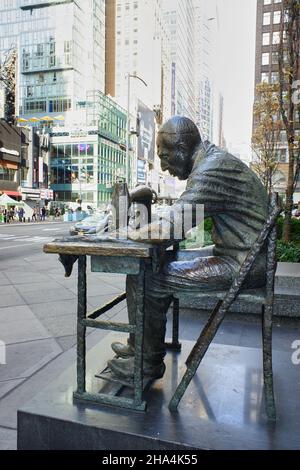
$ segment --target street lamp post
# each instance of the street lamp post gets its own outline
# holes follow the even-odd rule
[[[128,73],[127,76],[127,92],[128,90],[127,97],[127,133],[126,154],[126,181],[129,186],[129,178],[130,180],[129,170],[130,166],[129,162],[129,158],[130,152],[129,154],[130,140],[130,80],[131,78],[135,78],[139,80],[147,87],[147,83],[141,78],[135,74],[132,74]]]

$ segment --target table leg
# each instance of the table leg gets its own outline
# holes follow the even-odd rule
[[[86,328],[83,322],[86,318],[87,308],[87,295],[86,272],[86,256],[80,256],[78,260],[78,295],[77,318],[77,393],[80,394],[84,393],[86,390]]]
[[[143,382],[143,349],[144,327],[145,305],[145,265],[144,261],[141,261],[141,265],[140,272],[138,276],[137,295],[136,327],[135,336],[135,352],[134,375],[134,402],[136,406],[140,406],[142,404]]]

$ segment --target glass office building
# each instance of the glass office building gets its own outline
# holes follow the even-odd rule
[[[87,204],[97,206],[110,200],[115,180],[125,178],[126,138],[126,112],[111,99],[98,91],[96,92],[88,92],[86,102],[87,124],[86,128],[78,130],[63,128],[54,128],[51,137],[50,164],[50,187],[54,190],[56,201],[68,203],[80,199]]]
[[[39,118],[50,115],[64,113],[76,109],[79,101],[85,100],[87,90],[92,89],[104,90],[105,56],[105,0],[63,0],[59,1],[49,0],[0,0],[0,53],[2,57],[12,48],[16,47],[18,54],[18,87],[17,114],[26,118],[31,116]]]

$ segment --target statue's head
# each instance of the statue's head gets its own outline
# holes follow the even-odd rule
[[[199,131],[196,125],[188,118],[180,116],[174,116],[168,120],[160,127],[157,138],[157,154],[161,161],[161,167],[163,171],[169,170],[170,175],[178,177],[181,181],[187,179],[191,172],[193,164],[193,155],[197,147],[201,143],[201,139]]]

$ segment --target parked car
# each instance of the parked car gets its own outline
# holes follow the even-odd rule
[[[74,236],[75,235],[85,235],[90,234],[103,233],[107,232],[109,225],[111,221],[111,214],[107,211],[103,211],[99,212],[95,212],[93,215],[89,216],[82,220],[78,222],[70,228],[70,235]]]

